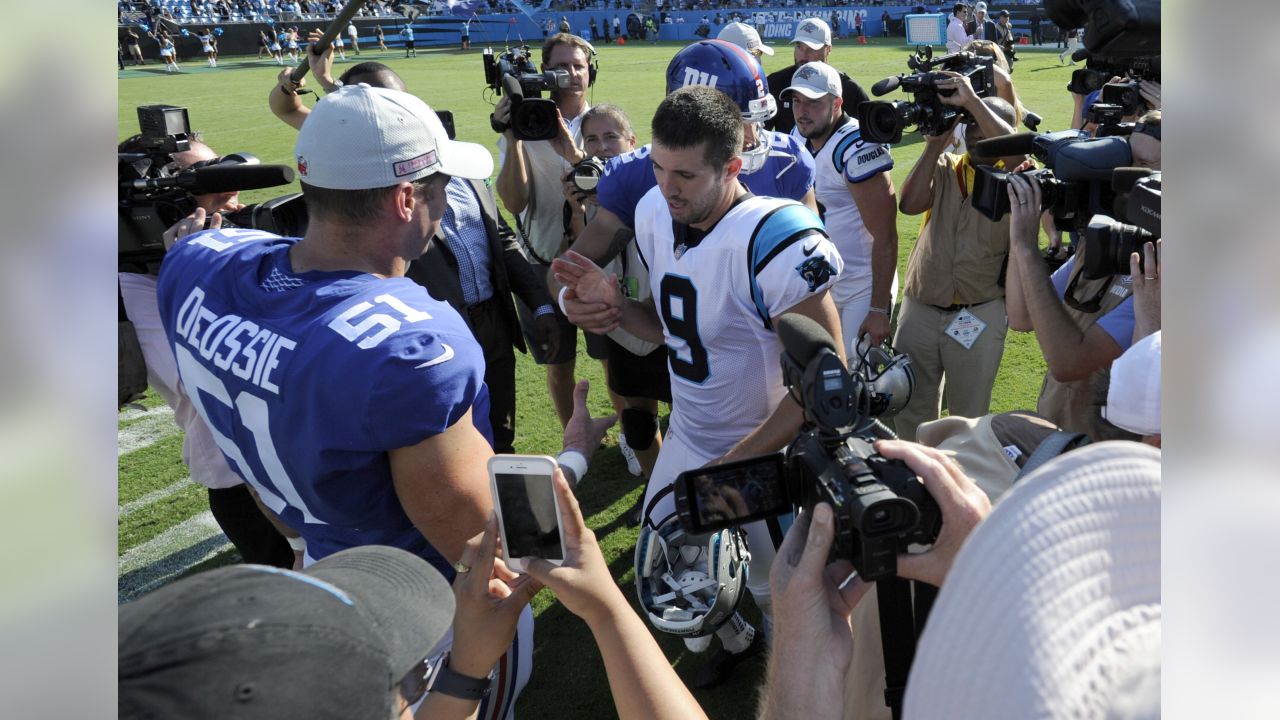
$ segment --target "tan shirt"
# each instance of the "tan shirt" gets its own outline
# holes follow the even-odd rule
[[[1009,247],[1009,215],[994,223],[973,209],[963,176],[962,156],[943,152],[934,171],[932,205],[909,259],[904,289],[905,295],[924,303],[937,306],[982,303],[1005,296],[999,280]]]

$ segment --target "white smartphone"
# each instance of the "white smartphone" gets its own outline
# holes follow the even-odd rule
[[[560,509],[553,485],[553,476],[557,461],[547,456],[525,455],[495,455],[488,460],[488,468],[494,502],[498,515],[504,561],[511,570],[522,573],[526,570],[523,557],[540,557],[554,564],[563,563],[565,552],[560,524]]]

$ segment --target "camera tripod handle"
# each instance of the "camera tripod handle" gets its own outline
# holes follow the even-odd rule
[[[366,0],[349,0],[333,21],[325,30],[320,40],[315,43],[309,48],[309,52],[318,55],[323,53],[352,20],[361,7],[365,4]],[[290,72],[290,80],[295,84],[301,81],[309,71],[309,61],[304,59]]]

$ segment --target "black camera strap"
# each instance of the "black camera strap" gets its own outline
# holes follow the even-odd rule
[[[876,587],[885,670],[885,702],[895,720],[900,720],[907,681],[918,641],[937,593],[937,588],[925,583],[911,581],[898,577],[877,579]]]

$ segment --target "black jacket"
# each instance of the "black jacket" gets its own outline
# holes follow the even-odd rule
[[[503,320],[517,330],[512,333],[514,347],[522,352],[527,350],[519,328],[512,296],[513,292],[532,309],[553,303],[544,279],[537,276],[515,238],[514,234],[498,212],[491,188],[483,181],[469,181],[480,200],[480,209],[489,243],[491,283]],[[406,273],[407,277],[426,287],[433,297],[447,302],[460,312],[464,320],[468,320],[458,269],[458,261],[438,233],[421,257],[411,263]]]

